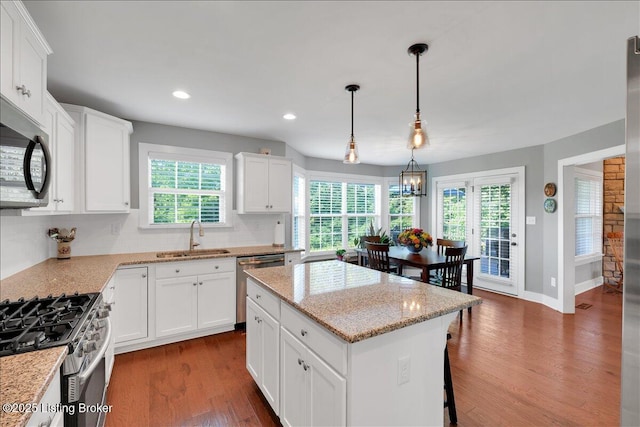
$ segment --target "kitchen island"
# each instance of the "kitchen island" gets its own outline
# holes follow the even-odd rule
[[[247,368],[284,425],[443,425],[443,385],[444,351],[447,329],[459,310],[481,303],[480,298],[440,288],[420,282],[337,261],[326,261],[250,271],[247,301]]]

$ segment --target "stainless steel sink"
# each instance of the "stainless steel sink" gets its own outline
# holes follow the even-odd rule
[[[189,251],[173,251],[159,252],[155,255],[159,258],[177,258],[192,257],[212,255],[226,254],[230,252],[225,249],[197,249]]]

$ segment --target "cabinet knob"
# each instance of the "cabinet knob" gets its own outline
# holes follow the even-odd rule
[[[298,364],[301,365],[302,365],[303,361],[302,359],[298,358]]]
[[[193,286],[197,286],[197,282],[195,282],[194,281]]]
[[[180,269],[175,269],[175,272],[178,273],[180,272]]]
[[[307,331],[303,329],[302,328],[300,332],[303,337],[307,335]]]
[[[129,206],[129,202],[127,201],[128,202],[124,202],[125,207],[126,206]]]
[[[63,203],[64,203],[64,200],[63,199],[59,199],[58,202]]]
[[[303,363],[303,368],[306,372],[309,368],[309,365],[308,365],[305,363]]]
[[[142,274],[142,278],[146,278],[147,276],[147,274]]]
[[[215,268],[216,270],[219,269],[219,266],[216,265]]]
[[[203,282],[201,281],[197,283],[200,285],[203,285]]]
[[[260,294],[256,294],[256,299],[260,299],[261,297],[261,295]]]
[[[269,205],[266,205],[265,208],[268,209],[269,207]]]
[[[271,205],[269,205],[269,208],[273,208],[273,206]]]

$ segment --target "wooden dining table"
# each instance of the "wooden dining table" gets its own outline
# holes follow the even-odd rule
[[[402,274],[402,270],[404,266],[408,266],[421,269],[421,281],[428,282],[430,271],[441,268],[445,266],[446,259],[444,255],[440,255],[434,250],[424,248],[418,253],[410,252],[405,246],[391,246],[389,249],[389,258],[390,262],[399,266],[398,274]],[[472,296],[473,293],[474,261],[479,260],[481,257],[467,254],[464,259],[464,263],[467,271],[467,293]],[[367,266],[367,249],[358,248],[356,251],[358,259],[358,265]]]

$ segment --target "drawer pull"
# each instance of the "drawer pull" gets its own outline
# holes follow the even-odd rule
[[[302,329],[301,330],[300,332],[303,337],[307,335],[308,332],[306,330]]]

